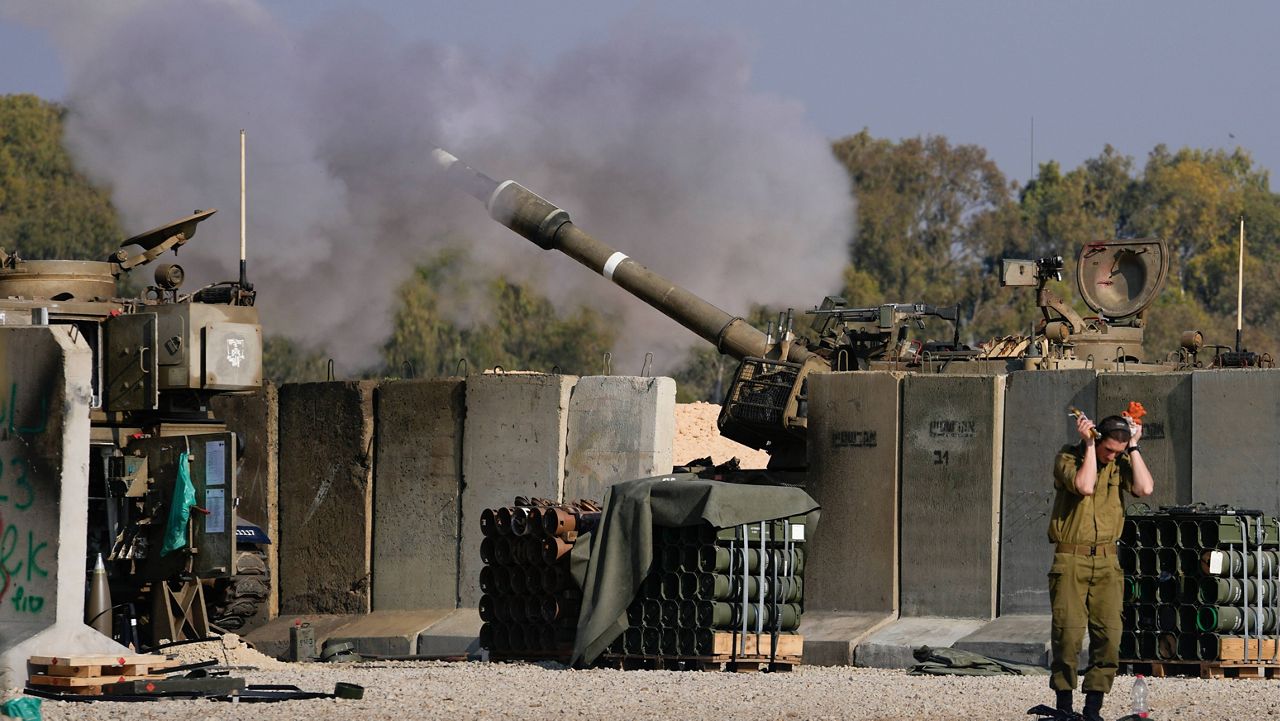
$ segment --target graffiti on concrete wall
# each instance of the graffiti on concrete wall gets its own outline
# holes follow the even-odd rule
[[[53,392],[36,386],[29,388],[12,381],[0,384],[0,619],[36,621],[54,613],[52,598],[56,580],[50,573],[55,567],[58,520],[58,500],[56,492],[60,482],[61,444],[59,424],[51,420],[50,411]]]

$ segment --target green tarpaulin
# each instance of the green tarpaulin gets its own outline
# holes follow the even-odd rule
[[[577,630],[573,663],[591,663],[627,628],[626,609],[636,595],[652,564],[653,526],[681,527],[706,523],[721,528],[806,514],[806,535],[811,538],[819,516],[818,505],[802,488],[736,484],[705,480],[693,474],[682,473],[624,482],[612,485],[606,493],[601,523],[595,532],[579,538],[573,549],[572,569],[584,592]]]
[[[189,466],[189,451],[184,451],[179,456],[178,471],[170,507],[161,550],[162,557],[187,545],[187,530],[191,507],[196,505],[194,485],[191,480]]]
[[[1049,671],[1044,667],[1013,663],[991,658],[975,653],[952,648],[932,648],[927,645],[913,650],[913,657],[920,662],[909,671],[909,675],[966,675],[983,676],[1006,675],[1048,675]]]

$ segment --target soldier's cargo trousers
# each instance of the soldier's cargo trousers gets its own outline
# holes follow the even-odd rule
[[[1118,668],[1123,585],[1123,576],[1116,554],[1093,556],[1055,552],[1052,566],[1048,576],[1052,613],[1051,643],[1052,647],[1050,687],[1054,690],[1073,690],[1077,680],[1077,660],[1086,629],[1090,636],[1089,664],[1083,683],[1083,691],[1110,692]]]

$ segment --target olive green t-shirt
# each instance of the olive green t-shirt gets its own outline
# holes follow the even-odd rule
[[[1132,494],[1133,472],[1128,453],[1121,453],[1111,463],[1099,466],[1094,495],[1082,496],[1074,488],[1074,478],[1084,458],[1083,445],[1065,445],[1055,458],[1054,479],[1056,493],[1048,530],[1050,542],[1089,545],[1099,545],[1117,542],[1123,529],[1124,507],[1121,491]]]

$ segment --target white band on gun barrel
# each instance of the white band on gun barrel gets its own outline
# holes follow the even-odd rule
[[[619,265],[629,257],[621,252],[614,252],[606,262],[601,272],[606,279],[612,281],[614,273]]]
[[[457,157],[446,151],[439,148],[435,148],[430,153],[431,157],[443,168],[447,169],[455,163],[459,162]]]
[[[486,204],[486,208],[492,213],[496,201],[505,188],[511,185],[520,185],[513,180],[506,180],[498,185],[490,196]],[[507,219],[499,219],[499,222],[507,223]]]

